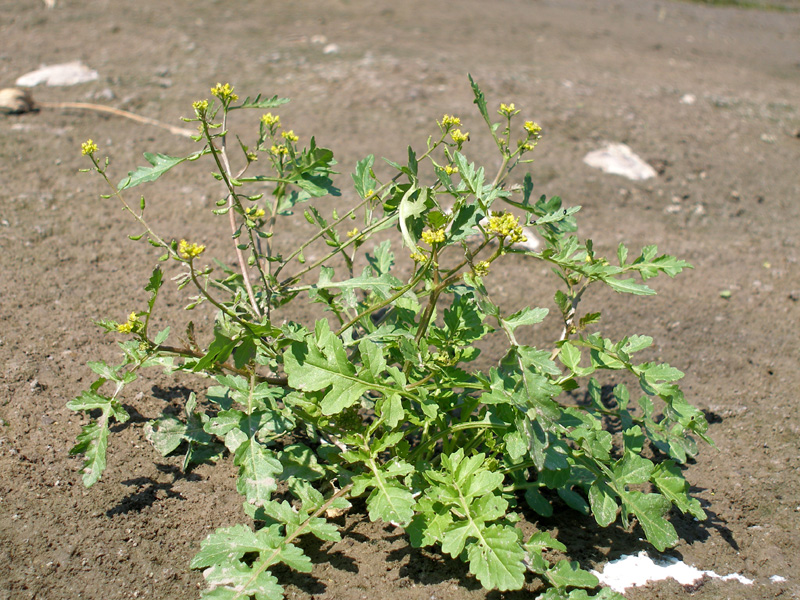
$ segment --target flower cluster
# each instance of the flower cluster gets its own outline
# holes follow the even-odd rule
[[[530,137],[537,139],[541,139],[541,132],[542,128],[536,122],[530,121],[525,121],[523,127]]]
[[[519,113],[520,111],[516,109],[514,102],[510,104],[501,103],[498,112],[501,115],[509,118]]]
[[[81,147],[82,155],[86,156],[87,155],[92,156],[98,149],[98,147],[92,139],[90,139],[83,143]]]
[[[453,140],[456,144],[460,145],[469,140],[469,132],[464,133],[459,129],[455,129],[450,134]]]
[[[233,87],[228,83],[224,84],[218,83],[215,87],[211,88],[211,92],[214,96],[218,98],[225,104],[238,100],[238,95],[233,92]]]
[[[300,138],[295,134],[293,130],[288,130],[290,131],[285,131],[281,133],[281,136],[288,141],[293,142],[297,142]]]
[[[358,236],[359,234],[360,233],[358,228],[355,228],[350,231],[347,232],[347,236],[348,238],[352,238]]]
[[[456,126],[460,126],[461,124],[460,118],[451,115],[445,114],[442,119],[441,123],[441,127],[448,131],[452,127]]]
[[[270,149],[270,151],[273,155],[278,156],[284,155],[288,154],[288,148],[283,144],[279,144],[277,145],[273,144]]]
[[[441,243],[445,241],[445,230],[441,228],[436,230],[427,230],[422,232],[422,240],[427,244],[432,246],[437,243]]]
[[[277,128],[281,126],[280,120],[280,116],[267,113],[261,116],[261,122],[266,126],[270,128]]]
[[[457,166],[450,165],[446,165],[444,168],[445,173],[449,175],[455,174],[459,172],[459,170]]]
[[[193,102],[192,106],[197,116],[201,117],[207,112],[209,104],[208,105],[208,100],[204,99],[205,100],[200,100]]]
[[[410,255],[410,257],[414,262],[419,263],[425,262],[427,260],[427,256],[424,253],[417,251]]]
[[[135,312],[131,312],[126,322],[121,324],[117,325],[117,330],[122,333],[128,333],[137,332],[142,325],[142,323]]]
[[[474,265],[473,270],[476,275],[481,276],[485,276],[489,273],[490,263],[484,260]]]
[[[503,213],[494,213],[489,219],[487,230],[496,234],[503,239],[507,239],[512,243],[524,242],[528,240],[523,233],[522,227],[519,225],[518,218],[510,213],[507,212]]]
[[[179,255],[185,259],[191,260],[197,257],[204,252],[206,246],[193,243],[188,243],[184,238],[179,242],[178,249]]]

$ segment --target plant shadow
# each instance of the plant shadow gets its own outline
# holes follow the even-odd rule
[[[159,482],[150,477],[140,477],[126,480],[122,482],[123,485],[135,488],[135,490],[123,498],[113,507],[105,512],[107,517],[139,512],[165,499],[175,499],[184,500],[184,497],[173,489],[174,484],[179,480],[192,481],[201,480],[199,476],[184,472],[176,466],[156,463],[156,467],[160,472],[172,475],[173,479],[169,482]]]

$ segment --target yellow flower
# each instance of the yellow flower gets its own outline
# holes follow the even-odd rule
[[[474,266],[474,273],[479,276],[484,276],[488,274],[490,266],[490,263],[487,261],[481,261]]]
[[[202,115],[207,111],[208,107],[208,100],[201,100],[193,102],[192,106],[198,116]]]
[[[267,113],[261,116],[261,122],[266,126],[272,128],[276,128],[280,127],[280,116]]]
[[[512,103],[508,105],[504,103],[501,103],[498,112],[500,114],[503,116],[510,117],[520,112],[520,111],[516,109],[514,104]]]
[[[461,124],[460,118],[451,115],[445,114],[442,119],[441,125],[444,129],[448,129],[454,126],[460,126]]]
[[[459,170],[457,166],[449,165],[444,166],[444,171],[449,175],[455,174],[459,172]]]
[[[245,215],[247,219],[254,220],[259,219],[265,215],[265,210],[257,206],[252,206],[245,209]]]
[[[422,240],[429,245],[433,246],[436,243],[441,243],[445,241],[445,230],[440,228],[434,231],[430,230],[423,231],[422,236]]]
[[[92,155],[98,150],[98,146],[94,143],[92,139],[90,139],[83,143],[81,147],[82,155],[86,156],[87,155]]]
[[[348,232],[347,231],[347,235],[350,239],[351,238],[358,236],[359,234],[360,233],[358,228],[355,228]]]
[[[521,140],[518,141],[518,146],[524,151],[532,151],[537,146],[538,142],[528,142]]]
[[[513,216],[511,213],[494,213],[489,219],[488,225],[487,229],[502,238],[506,238],[512,243],[523,242],[528,240],[523,234],[522,227],[519,225],[518,218]]]
[[[218,98],[224,103],[232,102],[238,100],[238,95],[233,92],[233,87],[228,83],[224,84],[219,83],[213,88],[211,88],[211,93]]]
[[[537,139],[541,137],[541,132],[542,128],[536,122],[530,121],[525,121],[523,127],[528,134],[532,137]]]
[[[129,333],[137,331],[142,324],[135,312],[131,312],[126,322],[117,326],[117,330],[122,333]]]
[[[418,251],[413,253],[410,256],[411,259],[418,263],[425,262],[427,259],[426,255]]]
[[[179,243],[178,251],[180,256],[186,259],[192,260],[204,252],[206,246],[193,243],[189,244],[184,238]]]
[[[298,136],[294,134],[293,130],[288,130],[290,131],[285,131],[281,134],[283,138],[291,142],[296,142],[300,139],[299,138]]]
[[[284,155],[288,154],[288,150],[286,146],[282,144],[277,145],[272,145],[270,151],[273,155],[277,156]]]
[[[459,145],[469,140],[469,132],[462,133],[460,129],[455,129],[457,130],[452,131],[450,135],[455,143]]]

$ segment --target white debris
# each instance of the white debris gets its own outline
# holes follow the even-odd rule
[[[723,580],[738,580],[741,584],[751,585],[753,581],[739,574],[733,574],[721,576],[710,570],[701,570],[686,564],[673,557],[668,557],[655,561],[650,558],[647,552],[643,551],[636,555],[626,555],[605,565],[602,573],[591,571],[599,579],[601,584],[607,585],[619,593],[623,593],[629,587],[643,586],[650,582],[673,578],[682,585],[691,585],[706,576],[712,578],[719,578]]]
[[[656,171],[651,166],[638,156],[626,144],[608,143],[604,148],[590,152],[584,157],[583,162],[592,167],[600,169],[607,173],[619,175],[635,181],[645,180],[656,176]]]
[[[696,96],[692,94],[688,94],[683,95],[680,100],[680,103],[687,105],[691,105],[695,104],[696,100]]]
[[[91,69],[78,60],[73,62],[56,65],[42,65],[38,70],[30,72],[20,77],[16,80],[16,85],[24,87],[32,87],[42,84],[50,86],[68,86],[97,80],[99,78],[97,71]]]
[[[337,44],[333,43],[331,43],[326,45],[323,49],[323,54],[328,55],[333,54],[337,54],[340,52],[340,48]]]
[[[778,583],[785,582],[786,578],[779,575],[774,575],[770,577],[770,581],[774,583]]]

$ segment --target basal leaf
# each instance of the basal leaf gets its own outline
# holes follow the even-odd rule
[[[485,588],[503,591],[520,589],[524,585],[526,568],[524,564],[525,553],[520,544],[519,535],[513,527],[498,524],[489,527],[481,531],[478,541],[468,546],[467,553],[471,572],[475,575]]]

